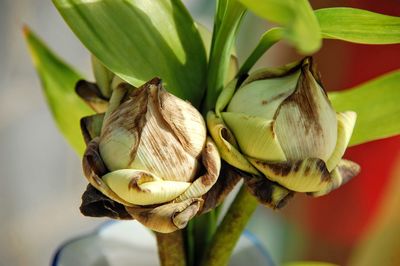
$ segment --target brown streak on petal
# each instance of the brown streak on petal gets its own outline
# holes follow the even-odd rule
[[[259,164],[263,165],[267,165],[274,173],[276,175],[283,176],[287,176],[292,170],[292,163],[288,162],[273,163],[269,163],[262,161],[257,160],[256,162]],[[297,165],[297,162],[296,163]]]
[[[183,228],[187,223],[198,211],[202,203],[202,199],[189,199],[182,202],[177,203],[173,203],[173,202],[160,205],[149,206],[143,207],[139,206],[131,207],[126,207],[126,211],[133,217],[141,223],[147,227],[155,231],[163,233],[169,233]]]
[[[154,180],[154,178],[145,173],[141,172],[139,172],[134,175],[128,185],[128,189],[132,189],[137,191],[139,192],[150,193],[150,190],[148,189],[144,189],[139,186],[140,184]]]
[[[141,87],[133,90],[130,85],[122,82],[119,86],[126,86],[126,89],[132,89],[130,92],[130,93],[125,96],[122,103],[115,111],[111,113],[106,122],[105,120],[106,125],[101,135],[101,138],[107,138],[111,134],[114,128],[122,128],[126,130],[129,134],[134,134],[136,140],[133,144],[130,151],[130,156],[131,160],[128,165],[135,159],[137,149],[139,145],[141,133],[146,122],[147,102],[148,104],[149,93],[147,83]]]
[[[311,169],[310,165],[307,165],[304,171],[304,175],[307,176],[308,176],[311,170]]]
[[[276,183],[271,181],[264,177],[249,175],[246,173],[242,173],[242,177],[243,177],[246,185],[249,190],[249,192],[259,200],[259,202],[270,207],[274,209],[279,209],[285,206],[289,200],[293,197],[294,193],[293,191],[288,190]],[[273,197],[274,191],[278,189],[287,192],[282,194],[282,197],[275,199]]]
[[[316,166],[321,173],[321,181],[324,182],[329,182],[331,178],[329,171],[327,170],[325,162],[321,160],[318,160],[316,164]]]

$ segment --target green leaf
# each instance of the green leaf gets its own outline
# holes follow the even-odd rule
[[[307,0],[238,0],[244,5],[257,15],[265,19],[282,25],[285,29],[285,36],[302,54],[310,54],[316,52],[321,46],[321,35],[319,25],[312,8]]]
[[[110,70],[134,86],[138,86],[156,76],[161,77],[168,90],[179,97],[189,100],[195,105],[199,104],[204,92],[207,60],[204,47],[200,36],[190,15],[179,0],[161,0],[157,1],[137,0],[116,1],[112,0],[53,0],[54,4],[70,27],[86,47]]]
[[[350,42],[365,44],[391,44],[400,42],[400,17],[390,16],[359,9],[349,8],[327,8],[316,10],[315,13],[320,25],[322,34],[324,38],[333,39],[338,39]]]
[[[52,52],[48,49],[46,45],[32,32],[28,28],[24,28],[24,33],[33,62],[40,78],[47,101],[57,125],[65,137],[78,154],[83,154],[85,146],[80,129],[80,119],[85,116],[92,114],[93,112],[75,93],[75,84],[81,77],[78,73],[60,59]]]
[[[360,85],[349,90],[329,93],[329,97],[336,111],[344,111],[351,110],[357,112],[357,120],[350,143],[350,145],[355,145],[400,134],[400,106],[399,102],[400,96],[400,70],[397,70]]]
[[[203,108],[204,113],[214,108],[217,98],[224,86],[226,79],[229,74],[230,63],[231,59],[232,49],[234,45],[236,33],[243,17],[245,13],[245,7],[235,0],[233,1],[227,1],[226,0],[218,2],[217,19],[219,16],[220,23],[215,23],[214,28],[208,68],[207,83],[207,92],[205,101]]]

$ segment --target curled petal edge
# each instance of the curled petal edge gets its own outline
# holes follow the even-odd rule
[[[94,115],[81,118],[80,123],[81,131],[84,138],[86,144],[87,144],[93,139],[100,136],[103,121],[104,117],[104,113],[100,114],[96,114]]]
[[[108,197],[123,205],[128,206],[134,205],[122,199],[105,184],[101,177],[109,171],[104,164],[99,153],[98,144],[99,139],[100,138],[96,137],[88,143],[87,147],[84,154],[82,163],[83,167],[83,171],[85,176],[91,185]]]
[[[105,98],[96,83],[92,83],[84,80],[80,80],[76,83],[75,87],[75,91],[80,98],[85,101],[85,103],[97,113],[102,113],[106,111],[108,107],[109,104],[107,98]]]
[[[337,135],[337,140],[336,145],[332,154],[328,160],[326,164],[328,169],[328,171],[332,171],[338,164],[343,156],[351,138],[354,127],[356,122],[357,114],[352,111],[347,111],[345,112],[337,113],[337,123],[338,121],[337,130],[338,130]]]
[[[210,190],[213,185],[217,182],[221,167],[221,163],[220,156],[218,152],[217,148],[214,142],[208,137],[206,141],[206,144],[203,150],[202,155],[202,159],[203,165],[206,171],[206,173],[195,180],[191,184],[186,191],[177,198],[176,202],[184,201],[190,198],[197,198],[202,196]]]
[[[352,178],[357,175],[358,175],[361,170],[361,167],[356,163],[349,160],[341,159],[337,166],[338,167],[335,167],[331,173],[331,179],[330,186],[329,186],[325,188],[327,189],[312,193],[307,193],[313,197],[317,197],[325,195],[338,188],[349,181]]]
[[[126,207],[127,212],[135,219],[147,227],[155,231],[162,233],[170,233],[177,230],[184,228],[187,224],[189,220],[195,216],[199,210],[203,202],[203,200],[199,198],[191,198],[193,199],[188,199],[181,202],[164,204],[160,206],[147,208],[138,206],[134,207]]]
[[[207,124],[210,134],[219,150],[221,156],[226,162],[235,167],[243,171],[253,174],[260,174],[240,152],[237,148],[236,140],[233,135],[223,122],[222,118],[216,116],[214,112],[210,111],[207,115]]]
[[[295,193],[285,188],[277,183],[271,181],[264,177],[244,174],[242,174],[245,183],[249,191],[260,203],[269,207],[273,209],[279,209],[285,206],[289,200],[293,197]]]
[[[305,192],[313,195],[326,194],[343,184],[345,179],[346,181],[358,173],[360,169],[357,164],[343,159],[338,166],[338,171],[329,172],[324,161],[314,158],[309,158],[302,160],[291,162],[282,162],[276,163],[263,161],[251,158],[249,158],[249,161],[270,180],[278,183],[282,186],[290,190],[298,192]],[[347,174],[341,176],[340,171]]]
[[[190,186],[190,182],[170,181],[165,181],[161,178],[147,171],[131,169],[120,169],[108,173],[102,177],[102,181],[121,198],[129,203],[142,206],[167,203],[173,200],[184,192]]]

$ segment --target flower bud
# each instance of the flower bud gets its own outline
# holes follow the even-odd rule
[[[359,167],[355,163],[341,159],[349,142],[356,119],[356,114],[350,111],[342,113],[336,113],[330,103],[311,58],[306,58],[299,63],[276,69],[265,69],[252,74],[239,86],[236,79],[222,92],[217,102],[216,113],[209,114],[208,125],[220,119],[219,127],[223,128],[231,134],[234,142],[225,139],[221,141],[222,135],[213,134],[213,128],[209,129],[220,150],[222,158],[232,165],[246,172],[264,176],[270,180],[291,191],[304,192],[314,195],[323,195],[336,188],[359,172]],[[232,152],[226,152],[226,142],[236,143],[237,149],[231,149],[235,154],[236,159],[232,160]]]
[[[176,97],[164,90],[160,79],[156,78],[137,89],[124,83],[114,89],[101,125],[101,133],[93,129],[93,125],[98,125],[99,115],[92,118],[83,120],[83,132],[88,143],[83,162],[86,177],[93,186],[107,197],[124,206],[126,211],[134,218],[156,231],[163,232],[170,232],[183,227],[200,209],[203,202],[202,196],[210,189],[217,180],[221,166],[218,152],[211,139],[207,139],[205,123],[201,115],[191,104]]]

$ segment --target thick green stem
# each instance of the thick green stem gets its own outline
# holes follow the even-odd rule
[[[217,230],[207,250],[202,263],[203,266],[222,266],[227,265],[229,261],[234,248],[242,233],[247,223],[251,217],[257,206],[258,202],[255,197],[248,192],[245,186],[242,187],[229,209],[223,220]]]
[[[181,229],[172,233],[166,234],[156,232],[158,251],[160,263],[161,266],[186,266],[186,260],[183,233]]]

